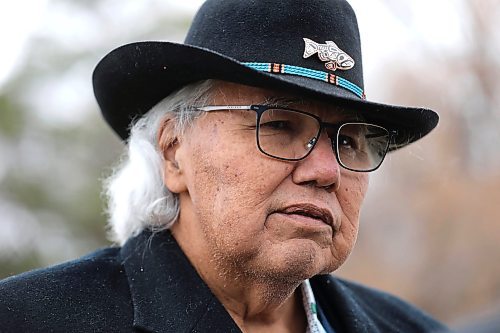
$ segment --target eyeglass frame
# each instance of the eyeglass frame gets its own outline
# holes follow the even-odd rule
[[[265,155],[279,160],[290,161],[299,161],[307,158],[314,149],[324,128],[329,128],[335,131],[335,139],[329,138],[332,143],[333,152],[339,165],[348,170],[355,172],[372,172],[378,169],[382,164],[389,150],[391,144],[398,134],[398,131],[394,129],[388,129],[382,126],[375,124],[359,121],[347,121],[334,124],[332,123],[325,122],[317,115],[303,111],[277,105],[241,105],[237,106],[231,105],[214,105],[212,106],[196,107],[195,110],[206,112],[233,110],[251,110],[255,111],[257,115],[256,122],[256,141],[259,151]],[[303,114],[313,118],[319,123],[319,128],[315,137],[316,139],[308,152],[302,158],[286,158],[275,156],[264,151],[260,145],[259,136],[260,126],[260,120],[263,113],[270,109],[279,109]],[[389,136],[389,139],[382,158],[378,165],[372,169],[364,170],[358,170],[347,167],[339,158],[338,136],[339,135],[341,127],[348,124],[361,124],[375,126],[386,130]]]

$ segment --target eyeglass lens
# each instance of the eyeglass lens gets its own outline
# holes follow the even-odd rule
[[[298,160],[305,157],[314,147],[319,136],[320,122],[311,115],[284,109],[268,109],[261,114],[258,129],[258,146],[264,153],[277,158],[293,160]],[[390,140],[390,135],[386,129],[377,125],[361,123],[347,123],[340,126],[337,133],[329,133],[331,140],[335,142],[336,153],[339,161],[345,168],[357,171],[370,171],[376,169],[384,159]]]

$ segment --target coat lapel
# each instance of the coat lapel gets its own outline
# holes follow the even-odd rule
[[[223,306],[217,299],[197,273],[176,242],[169,231],[154,233],[146,231],[125,243],[121,250],[122,261],[127,275],[134,307],[134,327],[153,332],[241,332]]]
[[[355,333],[381,333],[377,325],[373,320],[371,316],[377,313],[378,309],[371,309],[371,315],[367,311],[367,307],[362,300],[336,278],[331,275],[319,275],[310,279],[315,297],[329,321],[331,325],[335,328],[336,332]]]

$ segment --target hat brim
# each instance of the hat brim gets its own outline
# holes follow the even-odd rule
[[[95,96],[106,121],[123,140],[127,140],[131,123],[171,93],[186,85],[200,80],[215,79],[271,89],[280,90],[325,102],[332,102],[342,106],[349,106],[365,119],[398,131],[395,144],[391,148],[392,150],[400,148],[423,137],[436,127],[439,118],[437,113],[428,109],[397,106],[373,102],[361,99],[345,89],[318,80],[292,75],[267,73],[252,69],[236,60],[210,50],[188,45],[168,42],[138,42],[122,46],[112,51],[99,62],[93,73],[93,83]]]

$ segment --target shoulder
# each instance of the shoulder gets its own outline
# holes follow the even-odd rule
[[[324,312],[343,316],[344,325],[355,325],[362,326],[366,329],[359,329],[356,331],[367,332],[442,332],[446,331],[446,327],[423,311],[405,301],[388,293],[353,282],[338,278],[331,275],[322,275],[314,278],[314,287],[315,297],[318,292],[318,297],[322,307],[327,307]]]
[[[79,332],[87,324],[92,325],[86,328],[90,331],[99,331],[98,327],[111,327],[112,322],[123,320],[132,316],[132,308],[125,271],[120,263],[119,248],[107,248],[95,252],[79,259],[48,268],[35,270],[5,279],[0,282],[0,331],[4,332],[15,329],[16,332],[30,332],[57,331],[56,327],[62,330]]]

